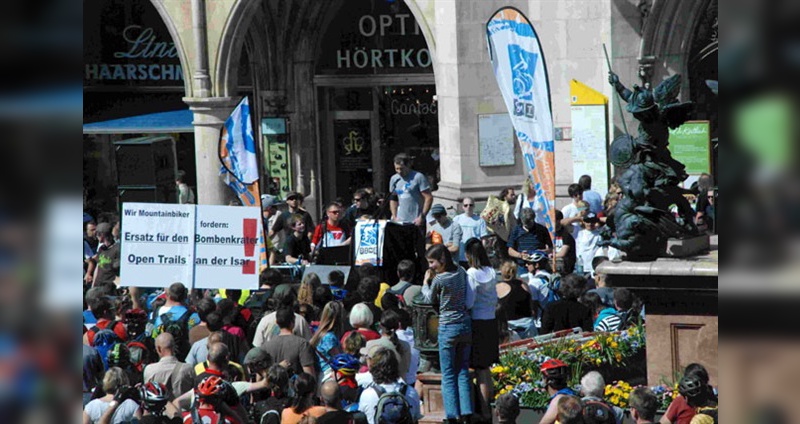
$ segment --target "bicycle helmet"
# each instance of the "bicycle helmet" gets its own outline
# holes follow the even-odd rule
[[[355,356],[348,354],[337,354],[331,361],[332,368],[336,371],[343,375],[349,376],[356,374],[361,365],[359,360]]]
[[[139,387],[140,397],[142,401],[144,409],[155,414],[160,414],[164,410],[169,397],[167,387],[161,383],[151,381]]]
[[[198,396],[202,399],[210,398],[221,394],[223,390],[223,385],[224,381],[220,377],[214,376],[208,376],[201,381],[197,386],[195,391]]]
[[[110,367],[113,366],[119,367],[125,369],[130,365],[130,352],[127,346],[122,343],[118,343],[109,350],[107,354],[107,360]]]
[[[568,365],[564,362],[558,359],[549,359],[542,363],[540,370],[545,377],[549,379],[563,379],[567,378],[569,371]]]
[[[145,311],[141,309],[131,309],[126,311],[123,318],[123,322],[130,337],[133,338],[144,332],[147,324],[147,315]]]
[[[256,373],[268,369],[272,364],[272,357],[265,351],[257,346],[248,351],[244,359],[243,363],[250,373]]]
[[[694,398],[698,396],[702,393],[704,385],[700,378],[697,375],[691,374],[686,375],[680,380],[678,389],[680,394],[686,398]]]
[[[550,259],[547,253],[540,250],[536,250],[532,251],[526,252],[528,255],[526,259],[525,260],[526,262],[535,263],[541,262],[541,261]]]

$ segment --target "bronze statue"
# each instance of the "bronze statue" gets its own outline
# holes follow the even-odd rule
[[[616,138],[611,146],[610,159],[613,164],[627,169],[618,179],[623,195],[603,235],[604,239],[600,244],[604,246],[609,245],[626,252],[630,259],[653,259],[664,254],[668,237],[684,238],[696,235],[697,230],[693,222],[694,212],[683,194],[688,192],[678,185],[687,177],[684,165],[673,158],[668,148],[669,128],[676,128],[687,121],[692,110],[692,102],[679,103],[677,99],[680,86],[680,75],[675,75],[662,82],[653,90],[635,85],[629,90],[621,84],[616,74],[610,71],[609,82],[627,103],[627,110],[640,122],[637,137],[626,135]],[[669,211],[673,205],[677,207],[678,217],[674,217]]]

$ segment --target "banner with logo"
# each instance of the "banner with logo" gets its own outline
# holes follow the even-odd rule
[[[498,84],[512,121],[521,149],[526,167],[533,178],[537,199],[544,207],[542,219],[553,237],[555,232],[555,188],[554,133],[550,100],[549,85],[544,56],[537,34],[527,18],[519,10],[509,7],[504,7],[497,11],[486,24],[489,53]]]
[[[123,203],[122,208],[120,271],[121,286],[155,287],[165,287],[175,282],[181,282],[189,288],[208,288],[253,289],[258,288],[258,243],[262,236],[260,208],[208,205],[188,205],[145,203]]]
[[[382,266],[383,252],[385,230],[387,222],[386,220],[358,220],[354,232],[355,251],[354,256],[354,265],[359,266],[369,263],[375,266]]]

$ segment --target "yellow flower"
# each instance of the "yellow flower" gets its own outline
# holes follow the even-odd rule
[[[623,396],[624,399],[629,399],[629,393],[624,393]]]
[[[612,336],[611,338],[610,336],[606,338],[606,342],[609,343],[611,343],[613,341]]]
[[[610,346],[613,348],[617,348],[618,347],[618,343],[616,342],[612,342]]]
[[[599,365],[603,362],[602,361],[599,357],[598,359],[595,360],[597,361],[595,361],[597,365]]]

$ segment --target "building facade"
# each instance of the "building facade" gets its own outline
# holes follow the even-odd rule
[[[348,202],[354,188],[373,185],[377,191],[387,191],[393,155],[403,151],[415,157],[415,166],[433,180],[437,201],[452,205],[463,195],[483,199],[507,186],[520,186],[526,174],[516,141],[513,165],[480,166],[478,116],[506,113],[486,48],[485,23],[499,7],[510,5],[524,12],[538,31],[548,70],[556,135],[557,207],[566,203],[566,187],[580,176],[572,173],[570,81],[576,79],[610,98],[608,140],[623,132],[622,119],[633,132],[637,123],[619,113],[618,101],[608,83],[603,44],[608,45],[611,65],[625,84],[655,84],[673,73],[684,74],[681,98],[699,103],[697,119],[711,120],[712,137],[716,131],[716,99],[704,82],[716,78],[716,0],[535,0],[502,2],[494,0],[156,0],[117,1],[85,25],[101,28],[118,9],[149,8],[159,16],[169,37],[171,62],[141,68],[163,76],[167,65],[172,66],[171,98],[192,110],[195,183],[200,203],[224,204],[229,194],[218,176],[217,144],[222,123],[243,95],[250,96],[262,151],[266,187],[280,194],[294,189],[309,195],[305,203],[314,215],[324,203],[340,197]],[[117,80],[87,82],[104,71],[87,63],[85,82],[95,92],[109,92]],[[122,38],[127,44],[114,52],[130,52],[137,37]],[[105,101],[100,108],[114,108],[114,101]],[[84,102],[102,102],[99,95]],[[148,53],[142,43],[138,53]]]

